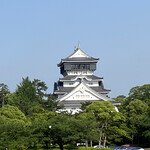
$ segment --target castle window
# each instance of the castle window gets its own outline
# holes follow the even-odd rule
[[[69,85],[73,85],[73,82],[69,82]]]
[[[63,86],[63,82],[58,82],[58,86]]]
[[[93,85],[93,82],[90,82],[87,84],[92,85]]]
[[[71,70],[90,70],[90,64],[72,64],[71,66]]]

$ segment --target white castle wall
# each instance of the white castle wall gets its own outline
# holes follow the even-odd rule
[[[93,71],[68,71],[67,74],[70,75],[93,75]]]
[[[65,81],[63,85],[65,87],[77,87],[75,86],[79,85],[80,81],[78,80],[74,82],[72,81]],[[87,86],[92,87],[98,87],[99,85],[98,81],[88,81],[84,80],[84,82]]]

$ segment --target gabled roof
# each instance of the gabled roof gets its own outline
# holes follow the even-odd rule
[[[83,57],[89,58],[91,57],[84,52],[84,51],[79,48],[76,48],[78,49],[74,49],[76,50],[69,56],[66,58],[70,58]]]
[[[84,80],[84,77],[87,81],[91,82],[92,81],[99,81],[99,84],[101,85],[97,86],[91,86],[90,88],[97,92],[98,93],[104,94],[108,94],[110,91],[111,90],[104,89],[103,83],[102,80],[104,78],[100,78],[93,75],[88,75],[90,76],[82,76]],[[63,87],[61,84],[59,87],[59,83],[56,90],[55,88],[54,94],[59,94],[57,95],[69,93],[70,92],[77,87]],[[60,77],[59,82],[63,82],[67,81],[74,82],[79,78],[81,79],[80,82],[82,81],[83,82],[85,81],[79,76],[80,77],[76,76],[67,76],[63,78],[61,78]]]
[[[99,58],[94,58],[88,55],[83,51],[79,48],[77,48],[71,55],[64,59],[61,59],[61,61],[58,65],[59,67],[62,63],[67,62],[98,62]]]
[[[76,99],[77,98],[73,98],[71,97],[75,97],[77,93],[78,95],[80,92],[84,95],[83,93],[85,92],[89,94],[90,95],[88,100],[88,97],[85,97],[85,99],[81,99],[77,100],[78,101],[80,100],[81,102],[86,100],[86,101],[90,100],[88,101],[102,100],[105,101],[109,101],[115,104],[115,101],[111,99],[110,98],[105,96],[106,95],[100,94],[98,93],[91,88],[87,86],[87,85],[82,82],[80,84],[70,92],[64,95],[60,98],[57,100],[62,103],[63,102],[72,101],[76,101]],[[91,96],[94,97],[93,100],[91,98]]]

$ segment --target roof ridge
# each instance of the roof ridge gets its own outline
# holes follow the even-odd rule
[[[85,55],[89,58],[93,58],[87,54],[79,47],[77,47],[72,54],[65,58],[65,59],[69,58],[74,55],[74,54],[78,52],[79,49],[84,55]]]

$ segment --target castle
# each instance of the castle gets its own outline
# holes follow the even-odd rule
[[[63,78],[59,78],[58,82],[54,84],[54,93],[57,97],[57,101],[61,104],[65,106],[64,107],[61,111],[66,111],[74,113],[79,112],[81,107],[82,103],[88,102],[99,101],[109,101],[115,106],[119,105],[119,103],[115,101],[108,97],[108,92],[109,94],[110,90],[105,89],[103,83],[103,78],[95,76],[94,72],[96,69],[96,65],[99,60],[99,58],[94,58],[88,55],[78,46],[71,55],[64,59],[61,59],[61,61],[58,65],[59,68],[60,66],[60,72],[63,76]]]

